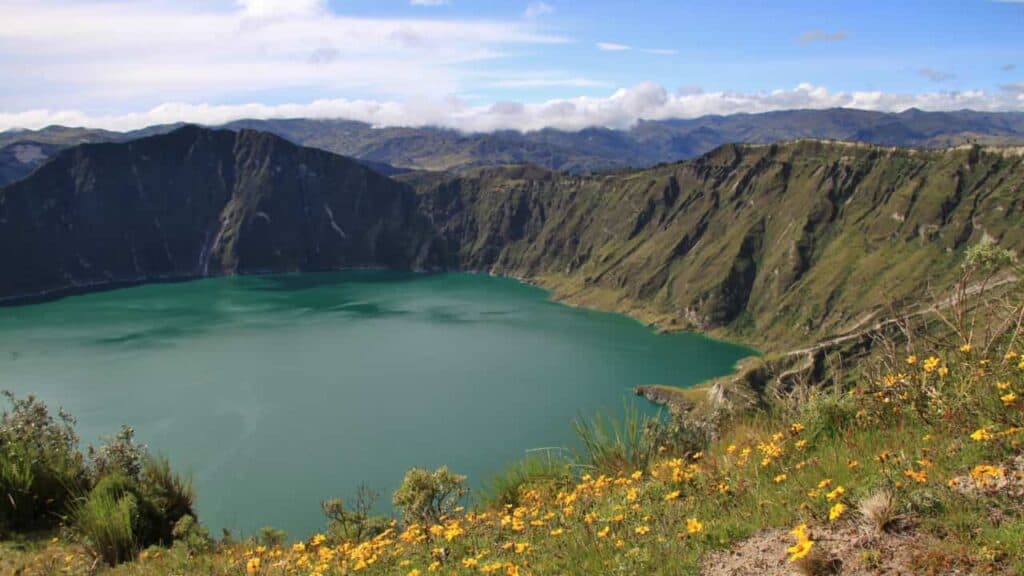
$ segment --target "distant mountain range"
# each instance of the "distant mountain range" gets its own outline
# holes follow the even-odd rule
[[[649,166],[697,157],[725,143],[768,143],[804,138],[847,140],[894,146],[936,148],[972,142],[991,145],[1024,143],[1024,113],[926,112],[914,108],[898,114],[846,109],[831,109],[709,116],[684,120],[642,121],[629,130],[594,128],[571,132],[549,129],[524,133],[509,131],[469,134],[441,128],[375,128],[366,123],[344,120],[285,119],[281,120],[240,120],[221,126],[230,129],[254,129],[276,134],[295,143],[357,158],[387,176],[410,170],[461,171],[480,166],[529,163],[553,170],[577,174]],[[155,126],[126,133],[56,126],[34,131],[11,131],[0,133],[0,185],[22,178],[63,147],[84,143],[124,141],[177,129],[180,125]]]
[[[696,159],[644,169],[594,175],[571,175],[529,165],[469,168],[460,173],[413,172],[390,179],[351,159],[251,130],[212,130],[191,126],[123,143],[86,144],[63,150],[28,177],[0,189],[0,301],[17,301],[131,283],[243,273],[329,270],[368,266],[420,270],[472,270],[530,279],[577,303],[628,312],[659,325],[713,330],[770,348],[806,343],[854,330],[894,303],[919,300],[928,290],[948,287],[958,271],[958,254],[969,245],[986,239],[1024,253],[1024,148],[967,147],[921,152],[866,145],[805,140],[769,145],[724,145]]]

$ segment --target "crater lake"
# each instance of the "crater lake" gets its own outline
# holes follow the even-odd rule
[[[194,476],[200,518],[216,535],[223,527],[246,535],[269,523],[297,539],[325,528],[319,502],[332,497],[351,498],[362,483],[380,494],[380,511],[389,512],[390,497],[408,468],[446,466],[467,477],[474,488],[532,449],[573,447],[572,419],[602,412],[619,416],[630,401],[652,413],[658,409],[632,394],[632,387],[643,384],[691,385],[730,372],[736,361],[754,351],[689,333],[659,334],[627,316],[559,305],[543,290],[511,279],[472,274],[418,275],[378,270],[329,273],[234,277],[132,287],[25,306],[0,308],[0,388],[22,396],[33,394],[47,402],[54,413],[61,406],[75,416],[84,448],[130,424],[152,452],[168,455],[174,467]]]

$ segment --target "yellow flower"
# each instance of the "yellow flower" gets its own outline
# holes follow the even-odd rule
[[[822,479],[818,484],[818,489],[824,489],[828,487],[832,484],[832,479]]]
[[[794,562],[807,556],[813,547],[814,542],[807,533],[807,527],[804,523],[794,528],[790,533],[796,540],[796,544],[786,549],[790,556],[788,561]]]
[[[826,499],[829,501],[834,501],[842,497],[845,492],[845,487],[839,486],[833,490],[826,495]]]
[[[963,353],[970,353],[972,349],[972,345],[968,343],[966,343],[960,347],[960,351]]]
[[[791,427],[791,432],[794,434],[798,434],[804,430],[805,426],[801,423],[794,423]]]
[[[980,442],[988,441],[993,438],[992,434],[989,432],[987,428],[980,428],[971,434],[970,437],[974,440]]]
[[[321,545],[326,542],[327,539],[325,535],[321,534],[316,534],[311,541],[311,545],[315,547]]]
[[[845,511],[847,507],[841,501],[832,506],[829,512],[829,520],[834,521],[838,519]]]
[[[413,569],[407,573],[407,576],[421,576],[421,571],[417,569]]]
[[[784,482],[787,478],[787,474],[780,474],[776,476],[775,476],[773,480],[776,483],[780,483]]]
[[[1009,389],[1011,386],[1010,382],[1006,381],[1008,382],[1001,382],[996,384],[996,388],[1001,391],[1005,391]]]
[[[640,525],[642,526],[637,526],[634,530],[634,532],[638,535],[642,535],[646,534],[651,530],[645,525]]]
[[[908,477],[916,482],[924,484],[928,482],[927,472],[924,470],[917,471],[909,470],[904,471],[904,476]]]
[[[994,481],[1003,479],[1005,476],[1005,468],[982,464],[974,467],[970,473],[970,475],[975,482],[983,486],[990,486]]]
[[[1016,393],[1010,392],[1002,396],[1000,396],[1000,400],[1005,404],[1003,405],[1009,406],[1013,404],[1017,399]]]
[[[526,552],[530,547],[530,543],[528,542],[515,543],[515,553],[520,554]]]
[[[687,529],[688,533],[693,534],[703,531],[703,524],[696,518],[689,518],[687,521]]]
[[[940,359],[934,356],[930,356],[929,358],[925,359],[922,365],[923,369],[927,372],[931,372],[937,368],[941,362]]]
[[[680,490],[676,490],[665,495],[664,500],[667,501],[671,501],[677,499],[681,495],[681,491]]]
[[[597,536],[600,538],[606,538],[610,531],[610,526],[606,526],[597,532]]]
[[[803,439],[796,441],[795,445],[797,449],[802,450],[807,446],[808,442],[807,440]]]
[[[906,363],[910,365],[916,364],[918,360],[918,356],[911,354],[913,355],[909,355],[906,359]]]
[[[944,377],[948,375],[949,373],[949,368],[945,366],[943,366],[938,368],[937,373],[940,377]]]
[[[259,557],[255,557],[248,560],[246,564],[246,572],[249,576],[259,573],[261,561]]]
[[[852,459],[848,461],[848,467],[851,471],[859,467],[859,461],[854,459]]]
[[[292,547],[292,551],[297,553],[301,553],[305,551],[306,547],[304,543],[302,542],[296,542]]]
[[[737,450],[737,448],[735,444],[730,444],[726,449],[726,453],[731,455],[732,454]]]
[[[564,533],[564,529],[560,528],[550,531],[550,536],[558,536]]]

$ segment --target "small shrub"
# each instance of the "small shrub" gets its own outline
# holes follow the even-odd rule
[[[322,502],[321,507],[328,520],[328,532],[334,541],[359,541],[376,536],[383,532],[389,527],[391,520],[383,516],[373,516],[372,511],[379,495],[362,484],[358,489],[354,504],[350,509],[342,499],[333,499]]]
[[[432,472],[418,468],[410,469],[406,474],[402,483],[393,496],[393,503],[400,511],[407,522],[437,523],[442,516],[450,514],[458,505],[461,499],[469,492],[465,484],[466,477],[451,473],[447,467],[443,466]]]
[[[178,523],[186,517],[197,518],[194,510],[195,496],[191,480],[172,471],[169,461],[165,456],[147,457],[142,467],[139,482],[141,492],[149,503],[157,510],[160,520],[157,529],[158,540],[161,544],[168,545],[175,539],[173,533]]]
[[[798,420],[806,426],[806,432],[805,437],[817,441],[840,438],[856,420],[857,405],[847,395],[824,392],[814,395],[806,402],[802,403],[799,411]]]
[[[212,543],[209,533],[192,515],[185,515],[180,518],[173,527],[172,534],[176,546],[182,546],[190,556],[192,556],[209,551]]]
[[[75,494],[84,490],[87,480],[82,457],[77,448],[78,438],[73,429],[74,419],[61,410],[55,418],[44,403],[32,396],[20,400],[7,391],[2,394],[11,405],[10,411],[5,410],[0,417],[0,530],[20,531],[54,527],[66,512]]]
[[[134,439],[134,429],[130,426],[122,425],[121,430],[114,436],[105,438],[103,443],[99,448],[89,447],[89,458],[91,465],[93,477],[98,480],[109,474],[119,473],[138,481],[148,455],[147,446],[136,443]]]
[[[285,531],[269,526],[260,527],[257,538],[257,542],[261,545],[270,548],[282,546],[287,539],[287,535]]]

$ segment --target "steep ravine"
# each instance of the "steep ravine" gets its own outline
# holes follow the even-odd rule
[[[666,328],[694,328],[725,335],[772,350],[810,343],[849,329],[874,310],[912,298],[950,281],[964,246],[987,238],[1019,252],[1024,248],[1024,159],[1019,150],[970,148],[924,151],[813,141],[761,146],[727,145],[695,160],[643,170],[589,177],[571,176],[527,166],[484,168],[458,176],[408,174],[397,183],[346,158],[298,146],[266,133],[217,131],[188,127],[170,133],[121,144],[86,145],[64,151],[28,178],[0,191],[0,297],[8,302],[119,283],[237,273],[305,271],[372,266],[419,270],[464,269],[514,276],[537,282],[569,302],[627,312]]]

